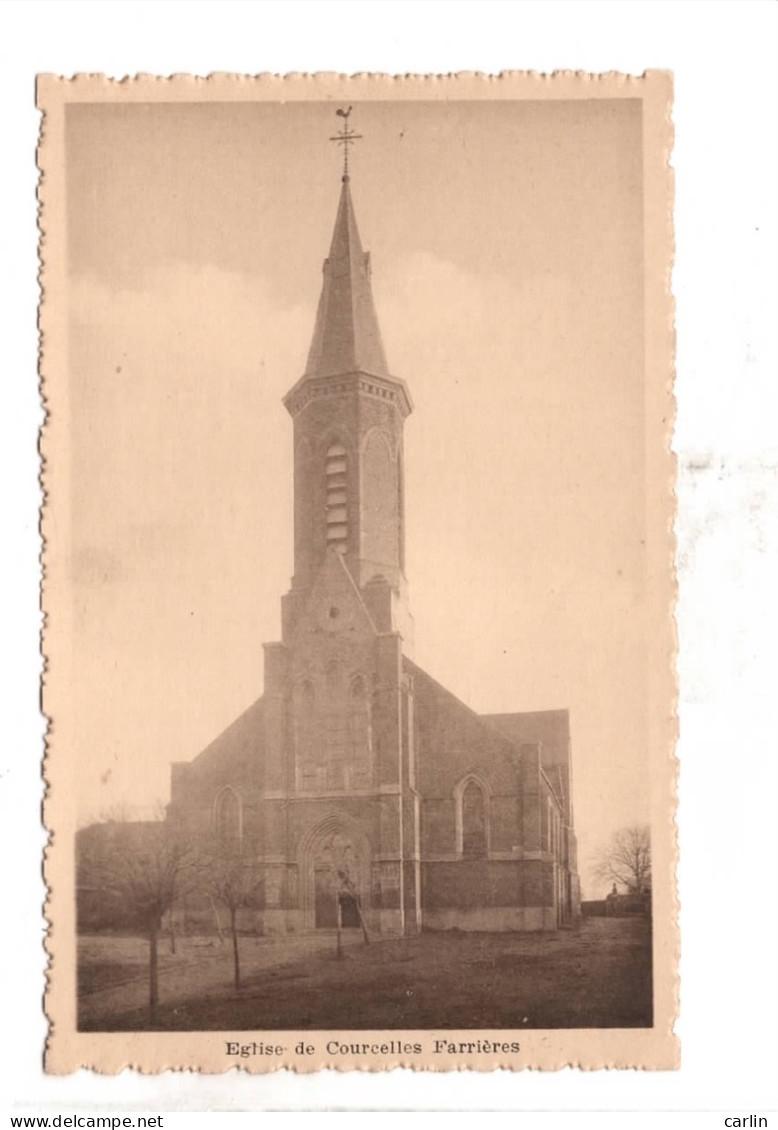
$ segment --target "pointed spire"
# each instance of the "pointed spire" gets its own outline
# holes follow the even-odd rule
[[[372,295],[370,279],[370,256],[362,248],[351,198],[349,176],[344,172],[340,199],[329,256],[324,263],[324,278],[313,337],[305,373],[305,377],[321,377],[362,371],[377,376],[389,375]]]

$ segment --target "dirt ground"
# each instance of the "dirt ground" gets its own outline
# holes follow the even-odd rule
[[[106,934],[80,936],[78,942],[78,1004],[79,1028],[111,1031],[113,1018],[124,1013],[145,1010],[148,1002],[148,942],[139,937]],[[159,984],[160,1000],[163,1006],[194,998],[223,997],[233,990],[233,970],[231,940],[226,938],[224,944],[210,937],[178,937],[174,955],[166,937],[159,938]],[[247,989],[257,974],[289,963],[308,962],[318,955],[334,952],[335,938],[323,933],[293,940],[241,936],[239,940],[241,964]],[[354,932],[348,931],[344,937],[344,945],[348,949],[359,940]]]
[[[650,1027],[652,1020],[650,920],[638,917],[584,919],[579,929],[539,934],[429,933],[405,939],[376,940],[366,947],[357,931],[348,935],[343,959],[336,960],[334,935],[322,934],[292,941],[247,937],[240,939],[245,982],[239,994],[233,988],[230,948],[201,939],[180,939],[177,954],[163,953],[160,968],[160,1009],[157,1029],[199,1031],[360,1029]],[[146,947],[141,939],[90,936],[81,940],[79,951],[79,1028],[99,1031],[148,1030]]]

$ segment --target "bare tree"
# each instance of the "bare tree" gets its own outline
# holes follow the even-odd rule
[[[79,861],[80,881],[85,880],[103,899],[108,920],[116,924],[140,930],[149,942],[149,1014],[151,1023],[156,1022],[159,1002],[158,969],[158,944],[164,915],[171,909],[175,900],[193,885],[196,878],[195,858],[188,846],[174,838],[167,827],[160,823],[124,823],[112,821],[109,832],[82,854]]]
[[[648,825],[638,825],[624,828],[615,832],[608,843],[601,847],[595,858],[593,873],[596,878],[604,882],[616,884],[626,888],[629,893],[642,894],[651,888],[651,852],[650,831]]]
[[[226,846],[215,846],[208,852],[200,856],[197,867],[200,883],[206,890],[210,899],[223,905],[228,911],[232,943],[235,989],[239,990],[241,986],[240,954],[238,936],[238,914],[241,909],[251,905],[256,895],[258,885],[255,873],[238,849]]]

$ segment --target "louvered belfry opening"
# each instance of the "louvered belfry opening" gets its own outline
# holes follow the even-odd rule
[[[328,547],[333,545],[338,552],[345,553],[347,549],[348,536],[347,489],[347,455],[345,447],[339,443],[334,443],[327,449],[325,466],[326,484],[326,518],[327,528],[326,535]]]

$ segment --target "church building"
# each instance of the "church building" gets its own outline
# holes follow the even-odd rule
[[[359,924],[377,934],[401,935],[426,930],[552,930],[578,915],[580,902],[572,805],[569,718],[566,710],[478,715],[415,664],[405,565],[403,428],[412,406],[409,389],[388,369],[372,295],[370,257],[361,247],[346,166],[306,370],[283,399],[294,428],[294,577],[282,603],[281,640],[264,646],[264,694],[192,762],[174,764],[168,819],[181,836],[218,842],[244,858],[257,875],[255,924],[266,933],[296,933]]]

